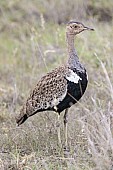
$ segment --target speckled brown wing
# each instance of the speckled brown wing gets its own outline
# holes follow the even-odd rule
[[[65,67],[58,67],[60,68],[56,69],[49,73],[45,76],[41,78],[41,79],[36,86],[30,95],[30,96],[27,100],[27,101],[20,112],[20,114],[17,119],[17,123],[19,124],[23,123],[22,119],[26,117],[26,119],[30,116],[34,114],[39,111],[50,110],[56,110],[57,112],[57,106],[65,97],[67,93],[67,81],[64,77],[64,76],[66,72]],[[21,123],[20,121],[21,119]]]

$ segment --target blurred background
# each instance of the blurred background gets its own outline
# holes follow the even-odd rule
[[[68,170],[113,170],[113,129],[112,125],[113,109],[113,1],[111,0],[55,0],[48,0],[44,1],[38,0],[9,0],[1,0],[0,3],[0,170],[9,170],[27,170],[31,169],[36,170]],[[63,153],[64,152],[59,149],[57,137],[57,115],[53,112],[48,112],[40,113],[32,117],[20,127],[16,127],[15,117],[29,94],[31,89],[35,86],[37,82],[43,75],[67,61],[67,48],[65,38],[65,24],[72,19],[81,22],[85,25],[94,28],[95,32],[84,32],[76,37],[75,45],[81,62],[85,65],[89,76],[89,84],[86,92],[81,101],[70,109],[69,117],[68,138],[68,143],[70,150],[67,158],[62,157]],[[63,114],[62,112],[61,119],[62,145],[64,144],[63,127]]]

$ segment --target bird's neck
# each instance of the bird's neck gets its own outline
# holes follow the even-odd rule
[[[76,50],[74,46],[74,41],[75,35],[66,33],[66,37],[68,52],[68,56],[69,56],[67,65],[69,66],[67,67],[74,68],[75,68],[81,71],[85,70],[84,69],[84,68],[80,62],[79,61],[79,60]]]
[[[76,51],[74,45],[74,37],[76,37],[72,34],[70,34],[66,32],[66,38],[68,50],[68,54],[71,55],[72,54],[76,54]]]

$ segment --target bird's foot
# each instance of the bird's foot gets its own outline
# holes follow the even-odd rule
[[[69,157],[70,152],[70,148],[68,146],[64,146],[63,150],[64,148],[64,157],[67,158]]]

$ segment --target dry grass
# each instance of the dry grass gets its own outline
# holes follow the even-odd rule
[[[18,16],[16,21],[12,16],[7,13],[11,11],[14,12],[12,6],[17,2],[12,0],[8,5],[10,5],[10,10],[6,13],[2,11],[3,15],[0,20],[1,23],[0,28],[1,32],[0,45],[1,50],[0,55],[0,134],[0,169],[3,170],[55,170],[83,170],[112,170],[113,166],[113,98],[113,60],[112,53],[113,49],[112,40],[113,39],[112,24],[100,23],[93,19],[88,22],[84,21],[84,24],[95,28],[95,32],[84,32],[76,38],[76,46],[80,59],[87,69],[89,77],[89,84],[86,92],[81,101],[70,109],[68,131],[68,143],[70,151],[65,159],[63,155],[63,151],[59,148],[58,144],[56,122],[57,124],[57,115],[53,112],[46,112],[40,113],[30,118],[21,127],[16,127],[15,118],[16,114],[18,114],[22,104],[28,95],[32,87],[36,84],[37,80],[48,71],[62,64],[67,60],[65,38],[65,26],[45,22],[42,13],[39,17],[39,23],[32,22],[32,26],[26,19],[22,19],[19,13],[14,17]],[[63,126],[63,112],[61,115],[61,124],[62,142],[64,145]],[[0,9],[8,9],[5,0]],[[30,2],[28,7],[30,8]]]

